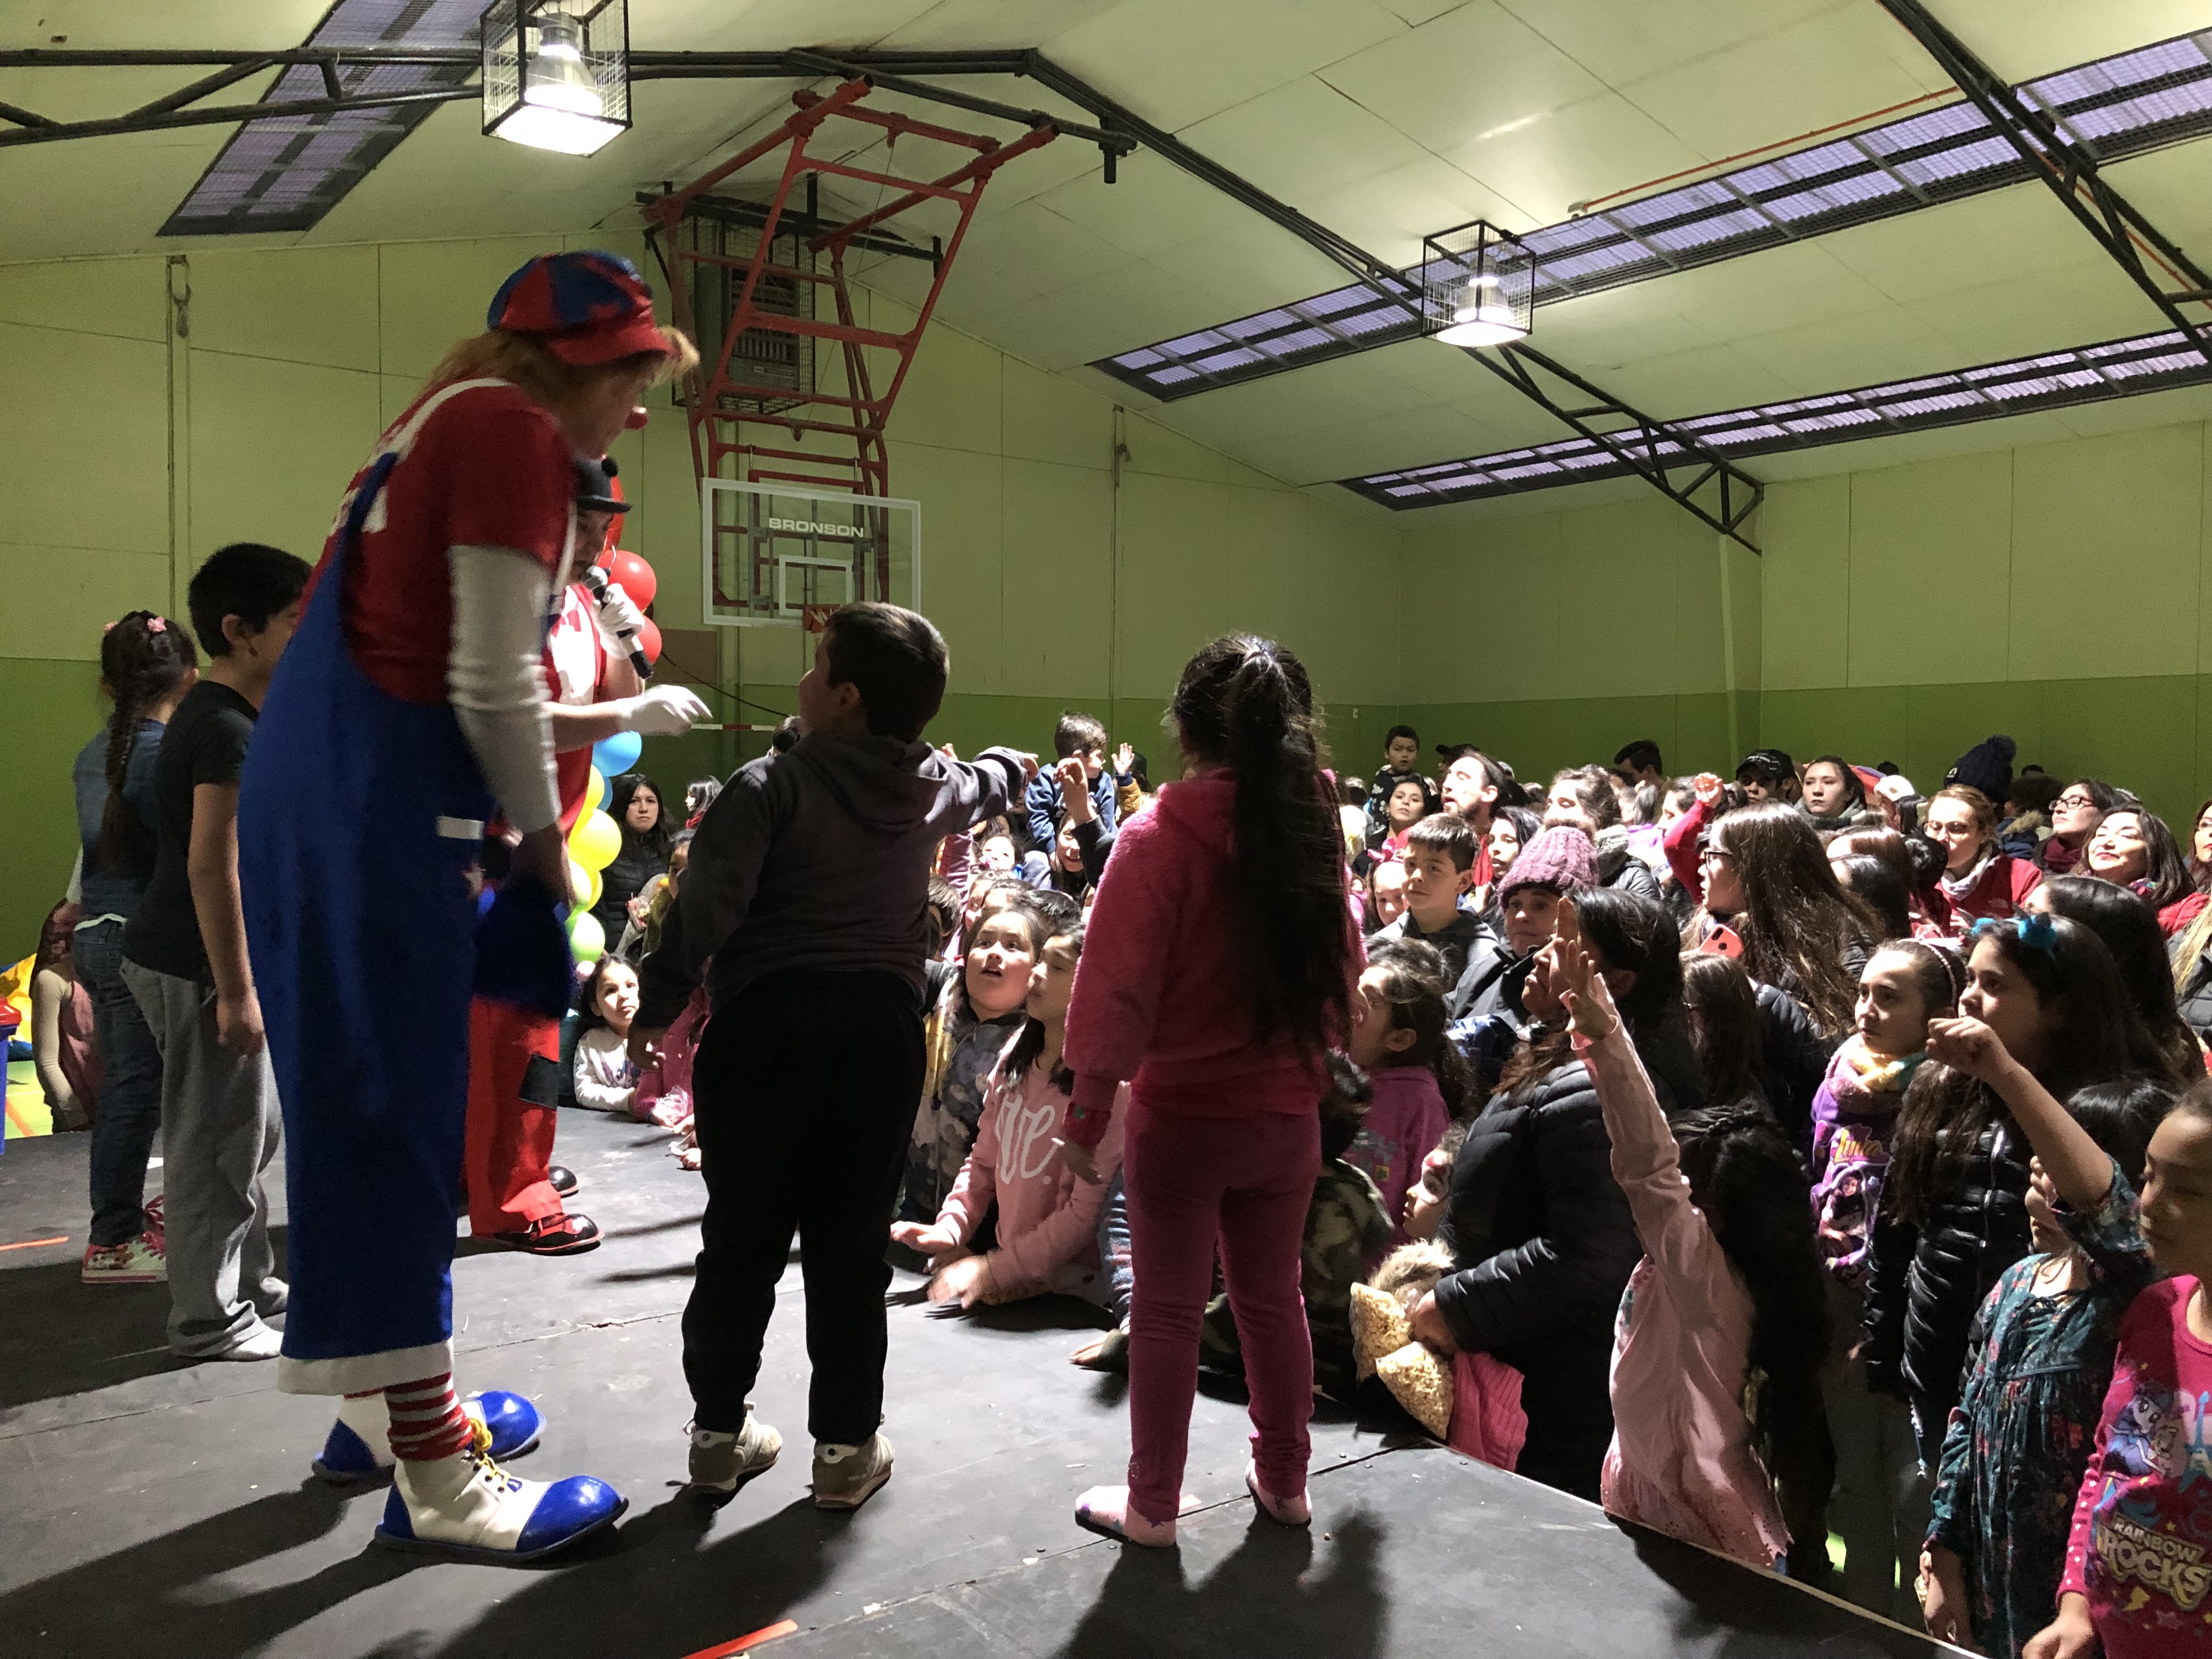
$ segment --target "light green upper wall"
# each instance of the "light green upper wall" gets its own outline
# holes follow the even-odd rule
[[[134,606],[180,612],[189,574],[218,545],[251,538],[317,557],[345,484],[452,342],[477,331],[495,286],[548,239],[495,238],[296,249],[196,251],[175,270],[159,257],[0,267],[0,492],[19,508],[0,529],[0,577],[17,602],[0,610],[0,661],[17,714],[37,729],[19,740],[13,879],[0,894],[0,961],[27,941],[64,884],[75,849],[67,760],[103,719],[93,672],[102,623]],[[927,333],[892,418],[891,488],[923,503],[923,602],[953,652],[952,696],[933,735],[1046,746],[1061,708],[1091,707],[1159,761],[1168,757],[1158,721],[1187,656],[1218,631],[1270,630],[1306,659],[1347,753],[1375,746],[1398,698],[1397,527],[1358,505],[1294,490],[1139,416],[1121,416],[1119,469],[1113,404],[939,324]],[[645,432],[625,434],[614,451],[634,512],[623,539],[655,565],[663,629],[700,628],[699,514],[684,419],[663,390]],[[708,659],[675,665],[782,709],[810,648],[796,630],[743,629]],[[653,272],[639,236],[599,231],[557,239],[562,246],[611,246]],[[862,291],[863,320],[905,325],[897,302]],[[768,715],[717,695],[723,718],[761,721]],[[647,747],[676,770],[696,763],[690,750]]]

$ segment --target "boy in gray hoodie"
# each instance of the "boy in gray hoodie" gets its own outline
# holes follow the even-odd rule
[[[886,1237],[923,1082],[924,902],[938,841],[1009,810],[1036,769],[1035,757],[996,748],[964,764],[918,741],[940,705],[949,668],[945,641],[926,617],[886,604],[853,604],[834,613],[799,690],[800,742],[739,769],[696,827],[681,890],[644,964],[631,1047],[641,1063],[704,975],[713,1012],[694,1063],[696,1124],[708,1195],[695,1285],[684,1318],[684,1367],[696,1406],[690,1470],[692,1487],[723,1498],[775,1463],[781,1437],[749,1413],[766,1328],[794,1232],[802,1243],[817,1506],[854,1510],[890,1478],[892,1449],[880,1432],[885,1343]]]

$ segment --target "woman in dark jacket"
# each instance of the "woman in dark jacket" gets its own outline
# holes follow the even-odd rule
[[[1498,1090],[1474,1123],[1454,1162],[1447,1206],[1437,1233],[1458,1264],[1412,1312],[1416,1333],[1443,1350],[1486,1352],[1521,1370],[1528,1431],[1516,1472],[1594,1500],[1613,1426],[1608,1384],[1614,1318],[1629,1276],[1643,1252],[1626,1200],[1611,1175],[1611,1149],[1595,1088],[1583,1063],[1574,1058],[1547,959],[1540,957],[1523,994],[1537,1026],[1506,1067]],[[1662,905],[1619,891],[1601,890],[1577,896],[1581,932],[1615,997],[1663,1104],[1671,1114],[1704,1103],[1682,1007],[1679,929]]]
[[[1951,1408],[1957,1403],[1972,1320],[1999,1275],[2029,1251],[2029,1227],[2024,1206],[2031,1149],[1993,1088],[1931,1060],[1916,1073],[1902,1107],[1875,1238],[1867,1305],[1869,1388],[1911,1405],[1923,1468],[1933,1471]],[[2061,1101],[2085,1085],[2162,1073],[2162,1063],[2147,1031],[2129,1005],[2112,957],[2094,933],[2071,920],[2032,915],[1978,927],[1959,1012],[1990,1027],[2010,1054]]]
[[[617,779],[612,785],[611,813],[621,832],[621,849],[602,872],[603,890],[592,912],[605,930],[610,947],[621,938],[631,916],[628,905],[651,880],[666,872],[672,840],[657,786],[641,773],[629,773]]]

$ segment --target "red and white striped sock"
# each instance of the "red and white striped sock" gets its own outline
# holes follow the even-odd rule
[[[474,1425],[463,1412],[447,1373],[416,1382],[389,1387],[384,1391],[390,1419],[389,1443],[395,1457],[411,1462],[432,1461],[458,1455],[471,1443]]]

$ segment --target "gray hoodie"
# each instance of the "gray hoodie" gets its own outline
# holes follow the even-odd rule
[[[738,770],[699,823],[658,947],[641,965],[638,1025],[653,1030],[671,1024],[713,959],[708,981],[712,1006],[718,1010],[757,978],[791,969],[892,971],[911,982],[919,1002],[924,989],[924,907],[936,843],[1018,803],[1024,779],[1022,759],[1011,750],[988,749],[973,764],[950,760],[925,744],[874,736],[850,740],[817,732],[780,757],[770,753]]]

